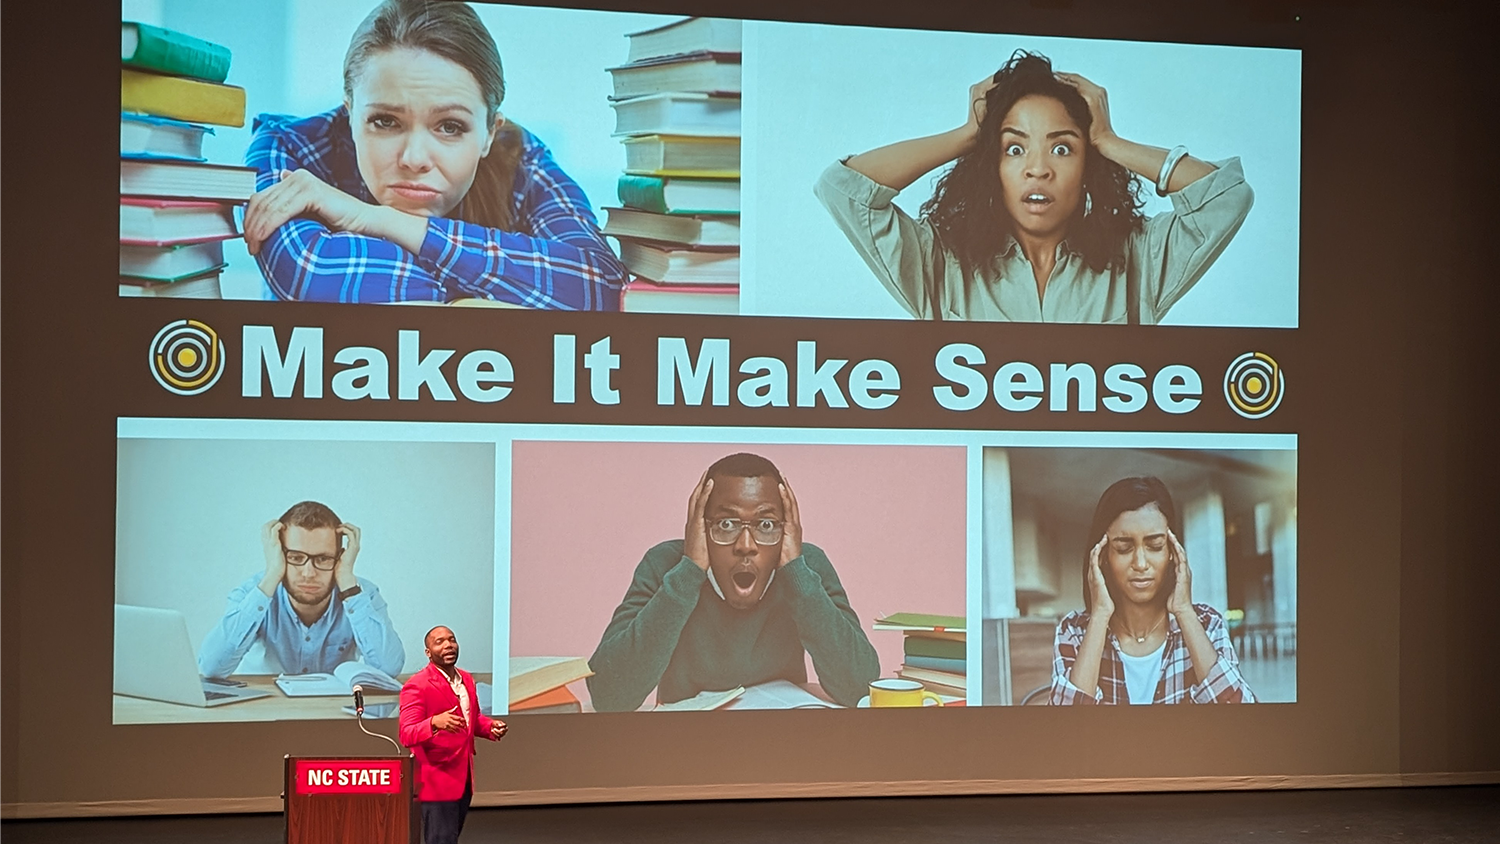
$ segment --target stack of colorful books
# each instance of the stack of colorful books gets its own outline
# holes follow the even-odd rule
[[[219,277],[225,266],[223,241],[240,236],[232,210],[255,192],[255,172],[248,168],[207,163],[203,155],[204,140],[214,125],[244,126],[245,90],[226,84],[231,52],[225,47],[164,28],[133,22],[122,23],[121,132],[120,295],[220,298]]]
[[[739,313],[740,247],[741,21],[711,18],[688,18],[657,28],[629,34],[628,63],[609,69],[614,83],[611,103],[616,115],[616,132],[625,147],[626,168],[618,183],[619,206],[607,207],[604,233],[616,239],[621,258],[632,275],[622,298],[622,311],[664,313]]]
[[[913,613],[897,613],[874,620],[873,630],[898,630],[904,633],[904,662],[896,676],[922,683],[925,688],[940,695],[963,699],[967,697],[966,638],[966,623],[964,617]]]

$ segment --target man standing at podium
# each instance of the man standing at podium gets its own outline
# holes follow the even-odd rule
[[[415,758],[418,795],[421,802],[425,844],[457,844],[472,797],[472,774],[476,735],[497,742],[506,732],[508,725],[481,712],[473,676],[456,667],[459,650],[455,634],[443,625],[428,631],[423,642],[430,663],[405,683],[401,691],[399,734],[402,743],[412,749]]]

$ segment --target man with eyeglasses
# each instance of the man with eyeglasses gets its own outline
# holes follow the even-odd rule
[[[319,502],[303,501],[263,527],[261,537],[265,563],[265,572],[252,575],[230,593],[225,615],[203,641],[198,660],[201,675],[223,679],[234,672],[254,642],[261,641],[286,674],[327,673],[345,662],[357,660],[393,676],[399,672],[404,661],[404,649],[389,618],[386,604],[374,583],[353,574],[362,536],[358,527],[341,521],[330,508]]]
[[[825,553],[803,540],[800,513],[795,495],[777,468],[762,456],[743,453],[721,458],[705,472],[689,498],[684,538],[662,543],[648,550],[589,663],[595,674],[587,680],[593,706],[598,711],[637,710],[655,688],[658,704],[679,701],[709,690],[723,690],[781,679],[806,684],[806,656],[810,654],[821,688],[839,704],[854,706],[879,674],[878,659]]]

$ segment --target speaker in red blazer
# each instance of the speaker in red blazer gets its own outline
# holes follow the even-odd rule
[[[459,700],[443,671],[430,662],[405,683],[401,691],[399,735],[402,743],[412,749],[416,762],[417,795],[421,801],[455,801],[462,798],[465,787],[471,776],[476,736],[492,739],[494,726],[498,723],[481,713],[473,676],[454,666],[469,695],[471,717],[466,730],[453,732],[434,729],[431,722],[433,716],[459,707]]]

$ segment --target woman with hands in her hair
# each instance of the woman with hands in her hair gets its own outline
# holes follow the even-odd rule
[[[1213,164],[1188,156],[1183,146],[1169,150],[1125,140],[1114,132],[1106,90],[1080,75],[1055,72],[1046,56],[1018,50],[998,72],[970,88],[967,121],[955,130],[890,144],[834,163],[823,173],[814,191],[879,280],[909,313],[922,319],[1155,324],[1200,279],[1238,231],[1254,200],[1237,158]],[[894,197],[924,174],[953,161],[915,221],[892,203]],[[1147,219],[1141,212],[1140,179],[1155,184],[1159,195],[1172,197],[1173,210]]]
[[[1255,697],[1245,682],[1223,618],[1213,607],[1191,601],[1191,570],[1186,553],[1173,528],[1177,516],[1169,491],[1157,477],[1124,478],[1107,488],[1096,507],[1090,535],[1099,537],[1090,548],[1084,570],[1084,611],[1071,613],[1060,621],[1056,634],[1051,704],[1254,703]]]
[[[473,10],[463,3],[384,0],[357,29],[344,59],[344,104],[329,112],[304,119],[261,114],[245,162],[257,171],[257,193],[250,199],[243,226],[247,243],[276,298],[341,302],[448,301],[467,298],[494,300],[523,307],[577,310],[616,310],[626,271],[600,235],[589,201],[537,138],[507,119],[499,111],[506,87],[496,44]]]

